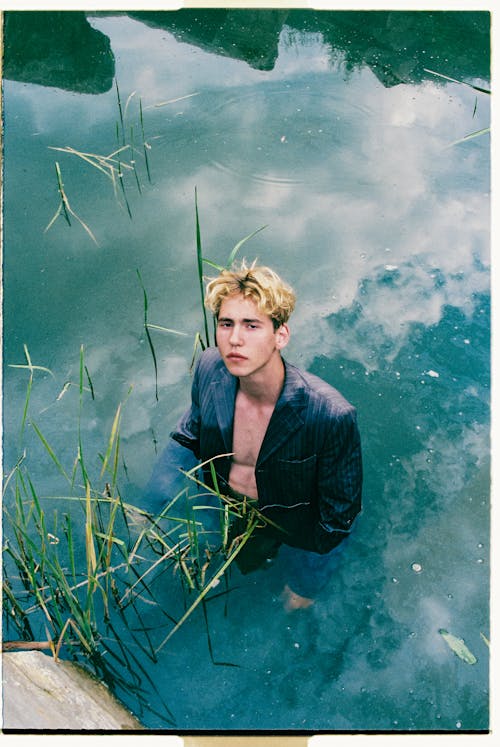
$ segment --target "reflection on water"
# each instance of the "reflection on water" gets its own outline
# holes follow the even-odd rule
[[[217,9],[160,13],[85,14],[79,13],[6,14],[4,267],[5,273],[4,467],[7,472],[19,457],[18,430],[24,404],[26,380],[10,363],[22,363],[25,342],[35,363],[51,368],[55,377],[36,375],[29,412],[58,454],[71,465],[75,459],[77,387],[57,399],[66,381],[78,382],[78,351],[82,343],[95,391],[80,428],[89,457],[102,449],[119,401],[128,398],[123,411],[121,480],[125,497],[137,499],[171,427],[188,402],[193,339],[200,323],[195,265],[194,190],[197,186],[205,256],[222,263],[238,240],[261,226],[268,226],[245,246],[245,253],[277,268],[298,292],[287,358],[337,386],[358,408],[366,471],[364,509],[331,586],[312,609],[290,616],[281,609],[279,563],[245,577],[232,570],[229,596],[207,602],[208,624],[214,658],[237,666],[215,666],[211,661],[203,615],[193,616],[162,650],[158,663],[142,661],[150,678],[136,674],[144,691],[141,703],[126,686],[120,693],[150,728],[170,727],[158,691],[172,713],[176,729],[477,730],[488,727],[488,608],[489,558],[489,141],[486,135],[450,145],[489,124],[489,96],[435,76],[428,69],[489,88],[488,13],[326,12]],[[118,80],[129,153],[135,153],[136,172],[122,168],[130,216],[121,189],[81,157],[50,148],[68,146],[85,153],[111,154],[121,130],[114,76]],[[155,331],[159,389],[156,403],[154,369],[143,331],[143,299],[137,269],[148,292],[150,322],[188,333],[186,337]],[[97,238],[97,247],[76,220],[69,226],[60,218],[44,233],[60,199],[53,167],[58,160],[69,201]],[[33,477],[48,495],[54,494],[53,470],[28,428],[26,435]],[[168,623],[156,608],[138,599],[141,622],[156,645],[165,638]],[[180,614],[183,605],[177,587],[161,575],[154,587],[165,613]],[[451,652],[438,633],[441,627],[464,639],[479,661],[468,666]],[[131,653],[141,655],[126,629],[119,631]],[[99,96],[76,96],[58,89],[101,92]],[[147,143],[151,180],[147,176],[142,141]],[[30,46],[19,43],[31,25]]]
[[[460,79],[471,74],[484,80],[489,79],[489,14],[485,12],[438,12],[364,11],[325,12],[273,9],[216,9],[186,9],[175,12],[153,11],[131,11],[128,15],[153,28],[168,30],[181,41],[212,53],[244,61],[257,70],[272,70],[276,64],[281,33],[285,30],[292,44],[295,32],[319,33],[329,53],[331,63],[336,64],[340,58],[347,72],[363,66],[368,66],[385,86],[419,82],[430,76],[426,68],[446,66],[446,75]],[[113,58],[107,40],[88,23],[85,13],[79,11],[57,13],[9,12],[5,14],[5,44],[4,76],[9,79],[62,87],[92,93],[108,90],[111,84]],[[95,75],[95,83],[90,82],[89,71]],[[64,54],[64,66],[58,63]]]
[[[4,77],[11,80],[34,83],[46,86],[54,86],[83,93],[95,94],[107,91],[111,88],[114,74],[114,60],[108,37],[92,27],[88,22],[84,12],[56,12],[44,13],[24,11],[5,13],[3,72]]]

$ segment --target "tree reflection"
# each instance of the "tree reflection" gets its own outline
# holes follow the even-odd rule
[[[83,11],[22,11],[4,13],[4,49],[3,74],[6,79],[57,87],[82,93],[103,93],[111,88],[114,75],[114,58],[108,37],[90,25]]]
[[[186,9],[174,12],[133,12],[128,15],[151,26],[170,30],[179,40],[196,45],[207,51],[243,60],[252,67],[262,70],[272,69],[277,58],[279,36],[285,25],[289,30],[319,32],[330,48],[332,65],[342,60],[348,71],[368,65],[386,88],[401,83],[417,83],[430,76],[425,72],[425,68],[439,67],[441,72],[460,79],[471,76],[489,80],[490,50],[490,16],[488,12],[366,11],[261,10],[239,9]]]
[[[490,13],[482,11],[334,11],[212,8],[203,10],[188,8],[176,11],[136,11],[126,14],[147,26],[169,30],[177,39],[212,53],[244,61],[257,70],[273,70],[277,59],[280,35],[283,30],[320,33],[329,49],[332,66],[343,64],[347,72],[366,66],[371,69],[385,87],[404,83],[418,83],[433,76],[425,71],[429,68],[461,80],[470,77],[490,79]],[[102,14],[79,11],[14,11],[5,13],[4,78],[88,93],[101,93],[110,89],[114,73],[114,60],[108,37],[92,27],[86,17]]]
[[[270,9],[234,9],[212,8],[171,11],[132,11],[126,15],[151,27],[168,30],[179,40],[199,47],[208,52],[244,61],[256,70],[269,71],[276,65],[281,32],[319,32],[329,50],[332,67],[342,63],[347,72],[368,66],[386,87],[404,83],[418,83],[427,78],[437,79],[425,70],[431,69],[460,80],[468,78],[490,79],[490,14],[486,11],[333,11]],[[91,14],[78,11],[5,12],[4,78],[90,93],[99,93],[110,89],[114,72],[114,60],[108,37],[92,27],[87,19]]]

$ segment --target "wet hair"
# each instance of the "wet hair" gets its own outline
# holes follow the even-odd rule
[[[287,284],[269,267],[256,265],[256,260],[248,267],[244,259],[239,267],[234,267],[228,270],[223,270],[219,276],[210,280],[206,288],[205,305],[217,318],[223,300],[230,296],[242,294],[244,298],[253,300],[260,312],[270,317],[276,329],[287,322],[295,306],[295,294],[291,287]]]

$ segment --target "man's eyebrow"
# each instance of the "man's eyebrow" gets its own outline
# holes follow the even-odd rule
[[[254,318],[243,318],[241,321],[244,323],[263,324],[262,320]],[[217,321],[231,322],[235,322],[234,318],[230,317],[223,316],[219,316]]]

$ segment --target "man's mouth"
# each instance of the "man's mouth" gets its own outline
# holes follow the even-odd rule
[[[227,355],[227,359],[230,360],[239,361],[246,360],[246,357],[240,354],[236,353],[230,353]]]

